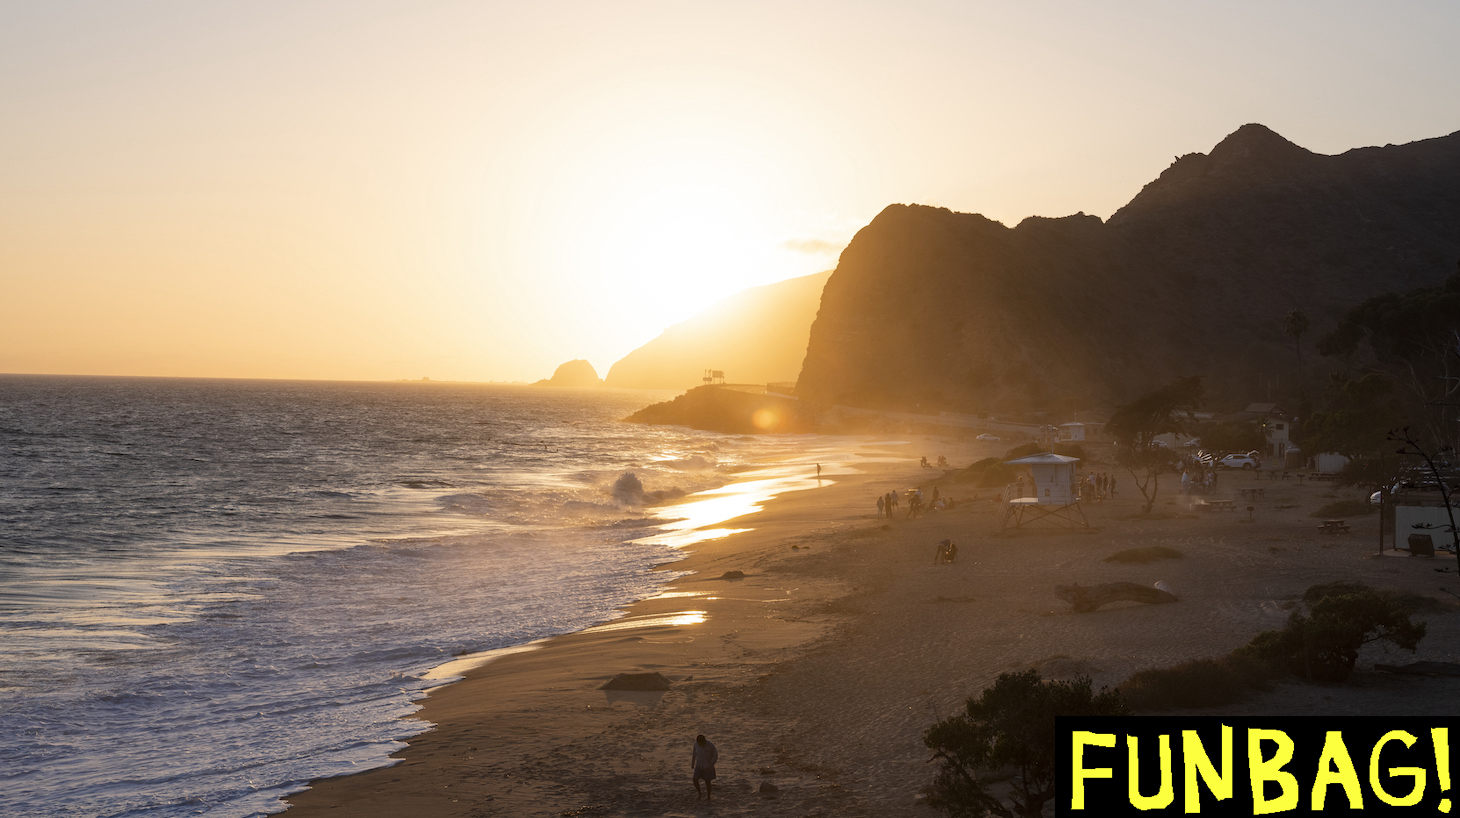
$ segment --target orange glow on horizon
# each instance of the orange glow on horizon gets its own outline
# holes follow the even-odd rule
[[[616,4],[409,4],[393,0],[323,0],[301,4],[19,4],[0,29],[6,121],[0,138],[0,284],[10,309],[0,327],[0,372],[356,379],[539,380],[565,361],[587,358],[599,373],[667,327],[744,288],[831,269],[854,233],[890,203],[938,204],[1014,224],[1028,215],[1111,214],[1180,154],[1206,150],[1243,123],[1258,121],[1318,153],[1443,135],[1460,127],[1453,112],[1432,100],[1460,97],[1460,56],[1443,35],[1460,24],[1460,8],[1443,3],[1343,10],[1305,0],[1276,9],[1256,3],[1215,20],[1198,7],[1151,9],[1125,0],[1049,14],[1042,7],[981,3],[698,5],[631,0]]]

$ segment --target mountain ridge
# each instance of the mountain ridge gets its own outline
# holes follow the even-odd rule
[[[1291,342],[1281,332],[1281,315],[1297,307],[1309,312],[1316,336],[1348,307],[1375,293],[1436,284],[1449,274],[1460,255],[1460,132],[1404,145],[1354,149],[1331,157],[1299,147],[1264,126],[1248,123],[1222,140],[1209,153],[1181,156],[1106,221],[1082,213],[1059,218],[1028,217],[1012,228],[982,216],[917,205],[889,205],[853,238],[827,282],[796,391],[807,401],[902,409],[976,411],[1113,405],[1178,375],[1206,374],[1214,401],[1233,403],[1260,393],[1264,384],[1293,372]]]

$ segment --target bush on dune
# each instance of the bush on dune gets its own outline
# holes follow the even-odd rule
[[[1240,651],[1278,669],[1284,669],[1309,681],[1342,682],[1352,673],[1363,645],[1373,642],[1385,642],[1412,652],[1426,633],[1426,624],[1411,622],[1412,605],[1392,591],[1377,591],[1357,583],[1338,582],[1310,587],[1302,599],[1308,611],[1294,611],[1284,630],[1262,632]]]
[[[1197,708],[1223,705],[1242,700],[1254,692],[1269,689],[1274,674],[1269,665],[1257,659],[1234,652],[1220,658],[1192,660],[1172,667],[1138,672],[1120,686],[1121,694],[1132,707],[1139,709]]]
[[[978,487],[983,488],[1002,487],[1016,480],[1019,472],[1016,467],[1005,465],[1001,458],[991,458],[978,461],[954,475],[954,481],[958,483],[973,483]]]
[[[941,766],[929,793],[928,804],[953,816],[1039,815],[1047,801],[1054,796],[1057,745],[1054,719],[1060,716],[1121,716],[1130,714],[1117,691],[1092,691],[1089,677],[1068,681],[1043,680],[1036,670],[1004,674],[978,697],[966,700],[965,710],[928,728],[923,740]],[[1011,769],[1017,772],[1005,778],[986,775],[991,770]]]
[[[1413,623],[1409,617],[1428,600],[1370,588],[1354,581],[1311,586],[1304,594],[1301,608],[1293,612],[1283,630],[1260,632],[1250,643],[1222,657],[1189,661],[1173,667],[1138,672],[1120,686],[1120,693],[1136,709],[1200,708],[1229,704],[1269,687],[1272,680],[1291,674],[1311,682],[1343,682],[1353,671],[1362,645],[1382,641],[1413,652],[1426,632],[1426,623]]]
[[[955,475],[954,481],[960,483],[972,483],[981,488],[1000,488],[1014,482],[1018,477],[1021,471],[1019,467],[1006,465],[1006,461],[1044,452],[1048,450],[1040,443],[1029,443],[1012,448],[1001,457],[989,457],[976,462]],[[1055,444],[1055,453],[1085,459],[1084,450],[1077,444]]]

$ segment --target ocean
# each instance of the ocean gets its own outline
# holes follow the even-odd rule
[[[718,524],[783,491],[815,488],[805,463],[837,460],[837,439],[727,435],[622,423],[620,418],[674,393],[407,382],[371,383],[21,376],[0,376],[0,816],[244,816],[277,813],[309,780],[389,765],[388,755],[430,725],[408,717],[425,691],[449,678],[457,656],[479,657],[616,618],[621,605],[656,594],[676,573],[651,569],[675,559],[678,547],[729,532]]]

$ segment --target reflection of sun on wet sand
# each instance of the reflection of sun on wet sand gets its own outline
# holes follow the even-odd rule
[[[1351,683],[1327,687],[1282,682],[1268,694],[1212,712],[1266,714],[1457,714],[1446,680],[1377,674],[1371,663],[1460,659],[1456,607],[1436,586],[1460,589],[1446,559],[1371,559],[1377,550],[1377,518],[1350,519],[1351,535],[1321,536],[1311,513],[1332,487],[1268,482],[1251,515],[1197,512],[1166,488],[1151,517],[1138,515],[1138,494],[1086,507],[1092,530],[1039,528],[997,535],[999,506],[964,485],[942,486],[960,505],[913,521],[876,519],[875,497],[934,474],[914,466],[877,463],[861,475],[840,475],[823,490],[786,494],[743,523],[754,530],[694,544],[670,570],[691,570],[664,595],[635,604],[614,624],[546,641],[538,650],[503,657],[469,673],[466,681],[434,691],[420,715],[439,727],[414,739],[399,766],[330,781],[294,798],[296,815],[698,815],[690,778],[689,747],[696,734],[705,733],[721,750],[714,811],[721,814],[929,815],[915,798],[934,773],[920,735],[1006,671],[1035,667],[1049,677],[1092,676],[1097,685],[1115,685],[1139,670],[1224,654],[1262,630],[1282,627],[1292,600],[1312,584],[1346,579],[1443,598],[1419,617],[1431,623],[1417,654],[1365,654]],[[1164,582],[1181,601],[1158,606],[1121,601],[1081,615],[1055,596],[1055,586],[1073,583]],[[673,683],[667,692],[623,693],[598,689],[616,673],[661,673]],[[1105,561],[1112,553],[1160,546],[1182,556],[1141,562]],[[934,565],[932,551],[946,537],[960,545],[956,564]],[[957,448],[950,442],[936,444],[958,464],[999,452]],[[1222,477],[1233,496],[1255,478],[1233,473]],[[759,793],[763,781],[777,786],[776,798]]]

